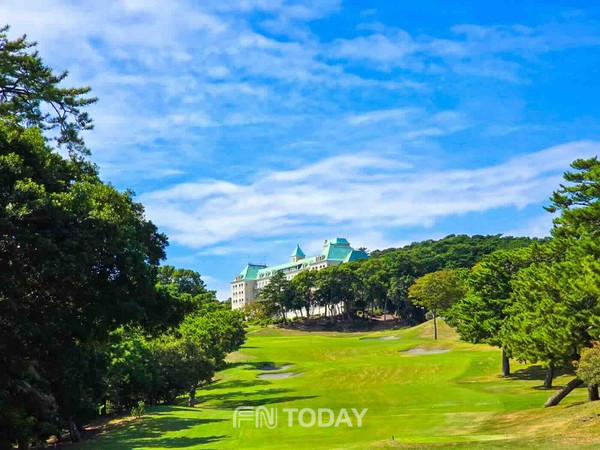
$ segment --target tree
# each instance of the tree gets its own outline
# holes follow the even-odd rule
[[[133,201],[131,192],[120,192],[100,181],[92,165],[77,159],[65,159],[48,147],[37,128],[25,129],[0,120],[0,270],[0,367],[16,367],[15,371],[0,371],[0,386],[20,384],[30,362],[42,381],[38,383],[55,403],[57,415],[71,430],[77,440],[76,424],[95,414],[101,393],[99,389],[104,364],[98,348],[115,328],[127,323],[150,324],[161,320],[162,311],[155,292],[156,267],[164,254],[166,239],[144,216],[143,206]]]
[[[60,145],[65,145],[74,157],[77,152],[87,154],[83,140],[80,135],[80,131],[93,129],[92,120],[84,109],[98,99],[86,95],[90,92],[90,87],[76,88],[65,88],[60,86],[69,74],[65,71],[57,75],[45,65],[35,49],[36,43],[27,41],[26,35],[10,41],[7,34],[10,27],[6,26],[0,29],[0,116],[4,120],[11,120],[15,123],[27,127],[35,126],[54,133],[56,142]]]
[[[307,319],[310,315],[311,308],[313,308],[316,302],[316,292],[315,294],[317,279],[316,271],[306,270],[296,275],[291,281],[291,285],[293,289],[294,309],[302,310],[303,307],[306,311]]]
[[[286,322],[286,312],[293,302],[293,294],[289,280],[287,280],[282,272],[276,272],[270,279],[269,283],[261,289],[258,294],[258,301],[268,305],[268,309],[271,309]]]
[[[172,404],[177,397],[185,392],[189,393],[188,407],[194,406],[195,392],[199,385],[210,382],[216,370],[214,361],[209,358],[200,344],[191,336],[177,336],[173,334],[164,334],[149,342],[149,346],[154,358],[157,372],[155,398],[162,399],[168,404]]]
[[[371,318],[374,314],[375,305],[387,302],[387,280],[386,261],[382,259],[372,259],[362,262],[357,269],[357,275],[360,281],[360,292],[364,297],[367,305],[371,307]]]
[[[221,368],[228,353],[238,350],[245,341],[244,317],[242,313],[222,308],[217,308],[210,311],[197,312],[186,317],[177,331],[178,335],[183,339],[197,346],[211,365],[213,371]],[[189,394],[188,405],[193,406],[197,388],[204,382],[209,382],[212,376],[207,377],[209,365],[204,362],[198,365],[203,369],[203,375],[186,387]]]
[[[343,305],[343,312],[346,316],[346,320],[350,321],[352,319],[354,299],[356,298],[358,278],[352,266],[348,264],[342,264],[333,268],[332,272],[335,279],[334,287],[334,293],[335,303],[339,303]]]
[[[195,296],[207,293],[206,286],[199,273],[189,269],[182,269],[169,265],[167,265],[158,267],[157,282],[162,285],[175,287],[178,293],[183,294],[188,294],[192,296]]]
[[[156,288],[159,299],[157,303],[162,311],[162,320],[155,323],[154,330],[158,332],[165,332],[167,329],[177,327],[186,315],[199,311],[210,310],[216,305],[220,305],[217,300],[215,291],[207,290],[199,273],[189,269],[181,269],[166,265],[158,268]]]
[[[500,250],[486,256],[477,264],[472,269],[466,279],[467,294],[452,307],[448,314],[448,320],[451,325],[455,326],[462,339],[474,343],[484,342],[502,348],[502,374],[507,377],[510,373],[509,356],[500,339],[500,330],[508,315],[508,309],[511,304],[510,295],[512,291],[511,281],[517,272],[531,263],[533,248],[521,248],[514,250]]]
[[[108,368],[104,378],[105,388],[104,386],[105,395],[102,402],[102,410],[106,413],[113,411],[125,411],[135,406],[140,400],[150,404],[155,404],[158,400],[157,390],[155,386],[158,374],[155,360],[149,345],[149,340],[140,328],[127,329],[123,327],[111,333],[111,341],[106,352],[108,359]]]
[[[547,375],[543,385],[547,388],[551,387],[555,367],[570,366],[577,353],[577,343],[581,338],[585,321],[581,320],[585,310],[584,305],[564,301],[564,293],[560,288],[559,278],[570,277],[578,277],[564,266],[552,265],[545,261],[539,261],[520,271],[511,282],[512,291],[506,312],[507,316],[499,333],[499,338],[503,345],[511,356],[520,360],[534,363],[540,362],[548,368]]]
[[[522,358],[528,357],[540,360],[557,360],[566,364],[579,358],[582,349],[590,347],[600,334],[600,163],[597,158],[575,160],[571,165],[574,170],[563,175],[568,184],[561,185],[551,198],[552,204],[546,208],[549,212],[561,214],[554,221],[552,232],[553,240],[547,245],[549,258],[519,275],[515,288],[513,313],[514,318],[507,327],[506,340],[512,344],[514,352]],[[583,381],[576,377],[557,394],[549,399],[545,406],[554,406]],[[595,396],[596,386],[589,386],[591,398]]]
[[[437,319],[438,313],[448,310],[452,305],[463,297],[465,292],[463,279],[464,277],[459,270],[441,270],[424,275],[417,279],[413,285],[409,288],[409,298],[416,306],[423,306],[430,310],[433,316],[434,332],[434,339],[437,339]]]

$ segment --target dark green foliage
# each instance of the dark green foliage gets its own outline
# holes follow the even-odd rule
[[[258,291],[258,300],[269,315],[276,315],[286,321],[286,311],[294,304],[294,295],[292,287],[289,280],[287,280],[282,272],[276,272],[271,278],[269,283]]]
[[[178,333],[197,344],[215,364],[215,366],[220,366],[223,362],[226,355],[238,349],[245,341],[245,333],[243,321],[243,314],[238,311],[227,310],[223,308],[217,308],[210,311],[206,311],[192,314],[187,316],[179,328]]]
[[[110,402],[111,410],[123,411],[133,407],[141,400],[146,400],[150,403],[154,403],[157,399],[157,373],[156,366],[149,342],[140,329],[126,330],[121,328],[113,333],[111,337],[112,342],[107,351],[109,362],[108,370],[105,377],[105,391],[104,404]]]
[[[157,301],[156,306],[162,315],[160,319],[153,322],[153,330],[159,333],[178,326],[186,315],[196,312],[210,310],[218,305],[222,306],[216,299],[215,291],[207,290],[199,273],[189,269],[177,269],[169,265],[158,267],[156,290],[157,290]]]
[[[523,237],[517,237],[497,235],[451,235],[439,240],[428,240],[414,243],[398,249],[375,250],[369,254],[372,259],[392,254],[410,256],[419,266],[421,275],[427,273],[442,269],[469,268],[477,263],[485,255],[501,249],[508,250],[524,247],[540,240]]]
[[[551,213],[561,212],[561,216],[555,219],[555,225],[552,232],[553,236],[559,240],[576,237],[585,234],[595,237],[600,236],[600,163],[597,157],[587,159],[578,159],[571,164],[574,171],[565,173],[564,177],[568,184],[561,184],[558,190],[551,197],[552,205],[546,208]]]
[[[492,235],[484,236],[450,235],[440,240],[429,240],[412,244],[398,249],[389,249],[381,251],[375,251],[371,253],[369,262],[374,259],[382,259],[386,274],[388,291],[388,298],[392,299],[399,316],[409,323],[421,320],[422,315],[416,310],[408,300],[408,288],[418,278],[428,273],[444,269],[471,268],[485,256],[498,250],[508,250],[522,248],[530,245],[539,240],[522,237],[506,237],[499,235]]]
[[[577,161],[572,164],[574,171],[565,174],[566,184],[553,194],[551,206],[547,208],[550,212],[562,214],[554,220],[553,241],[545,247],[546,258],[520,273],[515,279],[512,299],[511,316],[504,329],[503,339],[516,357],[525,360],[566,365],[578,358],[582,349],[591,345],[600,335],[599,321],[600,313],[600,162],[595,158]]]
[[[93,128],[91,119],[83,108],[95,102],[97,98],[87,97],[91,88],[65,88],[60,86],[68,75],[66,71],[55,75],[50,68],[44,65],[35,48],[36,43],[28,42],[25,36],[10,41],[7,36],[8,26],[0,28],[0,118],[27,127],[35,126],[43,130],[52,131],[58,144],[65,145],[75,157],[75,152],[88,153],[79,132]]]
[[[157,277],[157,282],[164,286],[171,286],[180,294],[188,294],[192,296],[195,296],[207,293],[206,286],[199,273],[189,269],[178,269],[173,266],[167,265],[159,267]]]
[[[198,343],[186,337],[180,337],[170,334],[166,334],[149,342],[154,359],[156,374],[156,381],[153,401],[162,401],[168,404],[172,403],[179,395],[189,392],[191,388],[195,389],[199,383],[211,381],[215,371],[215,366]]]
[[[54,434],[58,431],[58,413],[55,400],[50,391],[47,381],[42,378],[32,362],[17,358],[11,358],[7,361],[5,354],[1,363],[2,371],[0,371],[0,448],[11,448],[13,443],[18,442],[24,444]]]
[[[315,291],[317,280],[317,272],[310,270],[306,270],[295,276],[291,281],[291,286],[293,290],[293,301],[292,308],[301,311],[305,309],[307,318],[310,314],[311,309],[315,307],[317,299]]]
[[[347,321],[356,316],[373,315],[376,311],[395,314],[397,319],[407,324],[423,321],[423,312],[408,299],[408,288],[419,278],[429,273],[444,269],[466,269],[477,263],[485,256],[499,249],[517,249],[540,241],[528,238],[503,237],[499,235],[482,236],[451,235],[438,241],[431,240],[412,244],[402,248],[371,252],[369,259],[325,268],[316,272],[308,271],[302,272],[289,282],[282,273],[275,274],[268,285],[261,289],[258,300],[261,304],[262,315],[276,315],[285,320],[286,311],[295,310],[301,312],[317,306],[325,307],[326,313],[329,317],[344,315]]]
[[[499,250],[484,257],[479,263],[474,266],[466,278],[467,293],[463,299],[455,304],[447,314],[449,323],[455,326],[462,339],[475,343],[485,342],[492,345],[501,346],[499,334],[501,327],[509,314],[508,310],[512,302],[510,298],[512,290],[511,282],[518,272],[532,262],[532,255],[535,251],[533,247],[514,250]]]
[[[49,148],[37,129],[24,129],[0,122],[0,273],[0,359],[15,367],[33,366],[54,400],[59,417],[64,420],[73,417],[84,420],[94,414],[100,393],[98,380],[102,380],[102,368],[105,364],[100,347],[111,331],[123,323],[147,324],[161,320],[162,314],[155,293],[156,266],[163,256],[166,239],[153,224],[145,220],[142,206],[134,202],[130,192],[121,193],[100,181],[92,166],[79,160],[63,158]],[[20,375],[2,372],[1,388],[17,381],[11,377]]]
[[[67,74],[54,75],[24,38],[9,41],[4,27],[0,35],[0,448],[26,447],[68,427],[74,441],[80,439],[80,426],[100,411],[121,410],[139,405],[139,401],[168,401],[210,379],[218,361],[244,341],[240,318],[223,309],[196,272],[158,266],[168,241],[145,216],[142,205],[133,201],[132,192],[120,192],[100,180],[94,165],[84,159],[86,151],[79,132],[91,128],[91,120],[83,109],[96,99],[85,98],[89,88],[73,89],[60,87]],[[195,340],[177,330],[186,315],[193,313],[195,318],[207,313],[206,326],[209,331]],[[50,136],[69,149],[70,158],[64,158],[48,145]]]
[[[142,401],[149,404],[172,403],[177,396],[188,393],[191,387],[209,381],[215,373],[215,362],[208,356],[203,347],[211,348],[204,343],[196,342],[188,336],[182,336],[177,333],[167,333],[154,337],[145,336],[142,329],[125,330],[121,329],[112,334],[113,342],[107,351],[110,361],[105,381],[105,390],[104,405],[110,404],[112,411],[127,411],[135,407]]]

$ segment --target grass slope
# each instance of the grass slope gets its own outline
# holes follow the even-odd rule
[[[194,409],[180,406],[152,408],[143,419],[114,422],[100,435],[80,445],[85,449],[179,448],[222,449],[245,448],[277,449],[284,448],[330,449],[395,448],[540,448],[599,448],[600,436],[595,430],[600,422],[600,404],[585,404],[586,389],[578,389],[557,408],[543,409],[542,405],[551,392],[540,388],[543,373],[539,368],[513,365],[514,375],[507,379],[499,378],[500,352],[485,345],[471,345],[458,341],[450,328],[442,325],[441,339],[436,342],[431,339],[430,323],[410,329],[372,333],[313,333],[266,328],[250,332],[246,346],[230,357],[230,367],[217,375],[218,381],[208,388],[198,392],[199,405]],[[338,428],[301,427],[297,422],[290,428],[281,408],[329,408],[337,412],[342,408],[368,408],[362,428],[342,426]],[[245,422],[240,429],[232,427],[232,412],[238,406],[257,406],[278,407],[280,417],[276,429],[256,428]],[[260,369],[268,364],[275,365],[294,364],[288,371],[302,374],[290,378],[270,380],[259,379]],[[415,355],[402,353],[410,348],[445,349],[446,353]],[[571,376],[558,377],[556,385],[564,384]],[[385,340],[363,339],[387,336]]]

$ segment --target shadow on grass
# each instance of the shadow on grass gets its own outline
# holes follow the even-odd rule
[[[505,378],[511,380],[522,380],[533,381],[537,380],[543,382],[547,373],[547,368],[545,368],[540,365],[533,365],[526,368],[515,371]],[[549,388],[545,388],[543,384],[533,387],[533,389],[540,390],[548,390],[548,391],[560,389],[562,384],[555,386],[556,378],[563,375],[570,375],[575,376],[573,369],[563,368],[556,368],[554,374],[553,386]]]
[[[250,366],[245,369],[250,370],[262,370],[260,367],[272,365],[276,364],[272,361],[260,361],[256,362],[248,361],[240,361],[238,362],[228,363],[226,368],[234,368],[248,366]]]
[[[240,406],[253,406],[255,407],[273,404],[302,400],[312,399],[318,396],[282,396],[280,397],[262,398],[262,397],[251,399],[246,398],[236,399],[225,399],[215,404],[214,407],[220,409],[229,409],[234,410]]]
[[[176,416],[177,409],[194,410],[190,408],[159,407],[143,418],[144,419],[131,421],[117,426],[110,430],[106,437],[115,443],[121,448],[135,448],[139,447],[152,448],[176,448],[193,447],[217,442],[227,437],[226,435],[192,436],[186,436],[166,437],[165,434],[173,432],[184,432],[192,428],[207,424],[226,421],[226,419],[192,418],[184,418]],[[197,415],[201,414],[201,410],[195,410]],[[189,432],[185,434],[196,434]]]
[[[258,379],[256,380],[232,380],[223,382],[219,381],[207,386],[202,388],[202,391],[209,391],[223,389],[240,388],[244,388],[269,385],[270,383],[266,381]]]
[[[280,388],[272,388],[268,389],[262,389],[250,392],[246,391],[240,391],[218,392],[205,394],[201,391],[198,391],[196,399],[196,405],[201,406],[206,403],[211,402],[217,402],[232,398],[241,397],[247,398],[248,396],[263,395],[274,395],[292,392],[290,389]]]

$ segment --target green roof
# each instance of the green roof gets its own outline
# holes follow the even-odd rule
[[[335,245],[345,245],[349,246],[350,245],[348,241],[344,238],[336,238],[328,242]]]
[[[361,259],[367,259],[369,255],[365,252],[361,250],[352,250],[346,257],[343,262],[352,262]]]
[[[262,264],[251,264],[249,263],[242,271],[239,275],[241,276],[243,280],[253,280],[257,279],[259,270],[266,267],[266,265]]]
[[[354,250],[345,238],[337,238],[325,241],[321,255],[301,259],[296,262],[292,261],[277,265],[271,266],[267,266],[263,264],[248,264],[240,274],[242,280],[255,280],[259,278],[268,277],[272,276],[275,272],[282,271],[294,272],[300,270],[320,261],[333,261],[342,263],[355,261],[368,258],[367,252],[359,250]],[[305,256],[298,244],[291,256],[294,257]]]
[[[291,256],[294,257],[304,257],[305,255],[299,246],[300,245],[296,245],[296,247],[294,251]]]
[[[314,255],[314,257],[307,258],[300,260],[296,262],[289,262],[277,265],[272,266],[268,266],[259,270],[258,273],[258,278],[263,277],[267,277],[272,276],[273,272],[289,270],[293,269],[300,270],[300,269],[316,262],[318,257]]]

